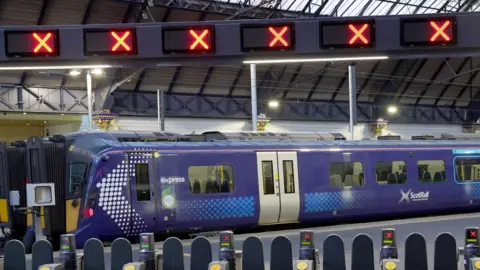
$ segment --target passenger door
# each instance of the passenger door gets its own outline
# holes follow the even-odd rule
[[[298,173],[297,152],[257,152],[257,169],[259,188],[260,214],[259,219],[259,224],[268,224],[294,222],[298,221],[300,201],[298,186]]]
[[[156,209],[154,187],[154,160],[151,153],[131,153],[128,158],[129,166],[129,173],[130,181],[126,182],[130,184],[131,205],[130,216],[130,234],[135,235],[141,232],[154,232],[155,230]]]

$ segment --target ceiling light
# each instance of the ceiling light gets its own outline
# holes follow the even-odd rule
[[[399,109],[395,106],[389,106],[387,110],[389,112],[387,113],[393,114],[397,112],[398,110]]]
[[[93,69],[91,72],[92,74],[97,75],[101,75],[103,74],[103,70],[99,68],[95,68],[97,69]]]
[[[77,76],[81,74],[82,73],[78,70],[71,70],[69,73],[69,75],[73,76]]]
[[[277,108],[279,106],[279,102],[275,100],[270,101],[268,102],[268,106],[271,108]]]
[[[285,63],[291,63],[314,62],[326,62],[349,61],[357,61],[380,60],[386,60],[390,58],[387,56],[368,56],[362,57],[358,56],[360,57],[336,57],[314,58],[307,58],[285,59],[277,59],[267,60],[269,59],[261,60],[247,60],[242,62],[245,64],[264,64]]]

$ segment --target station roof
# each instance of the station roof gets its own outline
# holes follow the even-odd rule
[[[103,0],[5,0],[0,3],[0,24],[5,25],[34,25],[136,23],[178,21],[224,20],[279,18],[305,18],[317,16],[338,17],[413,14],[430,14],[480,11],[479,0],[263,0]],[[478,91],[480,63],[476,57],[452,58],[391,60],[356,62],[357,72],[358,102],[379,103],[382,96],[395,96],[394,100],[400,104],[467,107]],[[117,91],[128,93],[136,92],[141,93],[162,89],[171,94],[214,95],[234,97],[248,97],[250,93],[250,73],[247,65],[187,66],[150,68],[140,70],[120,69],[108,70],[105,77],[93,81],[94,89],[126,79]],[[266,103],[272,98],[295,100],[299,102],[320,101],[348,101],[348,78],[347,67],[351,62],[319,63],[261,65],[257,69],[258,101]],[[11,88],[24,87],[33,103],[41,99],[44,107],[59,107],[47,96],[62,88],[72,98],[68,107],[77,105],[81,112],[85,110],[86,87],[84,77],[68,77],[68,70],[52,71],[5,71],[0,74],[0,88],[6,89],[0,102],[0,110],[16,109],[16,102],[9,102],[11,94],[5,95]],[[392,86],[398,89],[396,93],[383,90]]]

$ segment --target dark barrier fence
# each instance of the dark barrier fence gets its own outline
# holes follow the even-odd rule
[[[220,232],[219,261],[212,261],[212,244],[206,237],[196,237],[191,244],[190,270],[242,270],[308,270],[312,269],[339,270],[347,270],[344,240],[336,234],[328,235],[323,242],[323,253],[321,257],[315,245],[315,236],[313,231],[301,231],[300,236],[300,246],[292,246],[290,239],[284,236],[275,237],[271,243],[271,251],[270,258],[265,258],[262,240],[254,235],[244,240],[241,248],[236,249],[233,232]],[[384,229],[382,233],[382,240],[380,252],[380,262],[374,262],[374,245],[370,235],[358,234],[352,241],[351,270],[375,270],[375,264],[380,263],[381,269],[394,270],[402,263],[405,270],[427,270],[427,247],[424,235],[417,233],[412,233],[406,238],[404,258],[398,258],[395,229]],[[179,239],[174,237],[168,238],[160,249],[156,249],[152,234],[141,234],[137,262],[133,262],[132,245],[128,240],[123,238],[116,239],[111,246],[111,270],[185,270],[184,259],[184,247]],[[60,262],[54,263],[54,259],[52,246],[48,241],[40,240],[33,245],[31,264],[33,270],[66,269],[105,270],[105,256],[103,243],[97,239],[89,239],[84,246],[83,255],[76,252],[74,235],[62,235],[61,239]],[[464,253],[465,269],[480,269],[480,256],[478,228],[466,228],[465,248],[457,249],[455,237],[448,233],[441,233],[435,238],[433,270],[457,270],[459,255]],[[26,270],[27,264],[24,246],[19,240],[12,240],[5,245],[3,265],[3,269]],[[293,248],[299,248],[298,259],[293,259]]]

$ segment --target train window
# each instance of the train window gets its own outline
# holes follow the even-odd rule
[[[273,169],[273,162],[271,161],[262,161],[262,174],[264,190],[264,195],[270,195],[275,193],[275,187]]]
[[[284,189],[286,194],[293,193],[295,193],[295,186],[294,165],[292,160],[284,160],[283,163],[283,169],[284,185]]]
[[[443,182],[446,180],[445,169],[445,162],[442,160],[419,160],[417,163],[418,178],[420,182],[425,183],[430,183]]]
[[[77,194],[81,192],[81,188],[83,184],[85,181],[87,168],[87,164],[82,162],[71,162],[70,165],[70,172],[69,189],[69,193]]]
[[[467,182],[476,181],[480,180],[480,158],[474,157],[460,157],[455,159],[455,177],[457,181],[462,182]]]
[[[223,193],[230,193],[234,191],[233,176],[233,170],[232,166],[228,165],[211,165],[207,166],[190,166],[188,169],[188,174],[190,186],[190,191],[195,194]]]
[[[332,162],[330,165],[330,185],[336,187],[343,187],[362,186],[364,185],[364,181],[363,164],[360,162]]]
[[[150,183],[148,167],[148,163],[139,163],[135,164],[135,173],[136,189],[137,201],[149,201],[150,199]]]
[[[403,161],[381,161],[376,163],[376,177],[377,183],[381,185],[392,184],[402,184],[406,183],[407,179],[406,170],[406,163]]]

